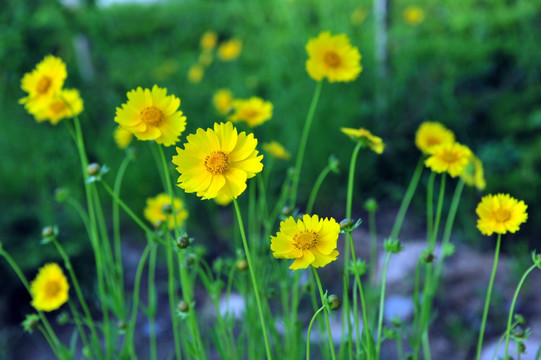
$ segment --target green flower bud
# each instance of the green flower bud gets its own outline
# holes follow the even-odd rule
[[[378,208],[378,206],[377,202],[374,198],[370,198],[366,200],[364,204],[364,208],[369,212],[376,212]]]
[[[86,171],[89,176],[95,176],[99,174],[101,168],[99,164],[97,163],[91,163],[87,166]]]
[[[335,173],[339,173],[340,171],[340,162],[338,158],[335,155],[331,154],[328,160],[328,164],[331,171]]]
[[[356,221],[352,219],[347,218],[340,221],[340,228],[341,232],[345,233],[349,233],[359,227],[362,222],[361,218]]]
[[[248,263],[245,259],[241,259],[236,262],[236,266],[238,271],[246,271],[244,270],[248,269]]]
[[[188,312],[190,307],[188,302],[181,300],[177,305],[177,310],[182,313],[186,313]]]
[[[403,249],[399,240],[398,239],[394,240],[392,239],[388,239],[384,241],[384,247],[385,251],[386,251],[393,254],[400,253]]]
[[[281,215],[285,216],[283,217],[288,217],[292,215],[294,210],[294,209],[288,206],[284,206],[281,210]]]
[[[337,311],[336,310],[340,309],[341,305],[341,301],[339,297],[337,295],[333,294],[328,297],[327,302],[331,310]]]
[[[38,315],[36,314],[27,314],[25,319],[21,324],[24,330],[30,333],[31,333],[37,328],[40,323],[40,319]]]
[[[45,226],[42,230],[41,234],[43,238],[47,238],[55,236],[55,228],[52,226]]]
[[[433,253],[426,251],[422,254],[423,262],[429,264],[427,263],[432,263],[435,259],[435,257]]]
[[[163,214],[168,215],[172,214],[172,205],[170,204],[164,204],[161,209]]]
[[[186,249],[190,244],[190,240],[189,238],[185,236],[182,236],[177,239],[176,244],[179,249]]]
[[[70,319],[69,314],[65,311],[63,311],[57,315],[56,320],[57,324],[61,325],[65,325]]]
[[[67,189],[60,187],[56,189],[54,195],[56,201],[62,203],[60,202],[64,202],[67,199],[69,195],[69,191]]]

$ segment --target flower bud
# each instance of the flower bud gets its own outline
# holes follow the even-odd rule
[[[339,173],[340,171],[340,162],[338,158],[334,155],[330,155],[329,159],[328,160],[328,164],[331,171],[335,173]]]
[[[63,311],[57,315],[56,320],[57,324],[62,325],[64,325],[68,323],[70,319],[69,314],[65,311]]]
[[[343,232],[344,231],[350,228],[354,225],[354,221],[352,219],[348,218],[346,218],[339,222],[340,228]]]
[[[194,264],[196,259],[195,256],[196,255],[190,254],[186,257],[185,262],[186,260],[186,265],[190,266]]]
[[[384,241],[384,247],[385,251],[394,254],[401,252],[403,249],[399,240],[398,239],[394,240],[390,239],[388,239]]]
[[[425,252],[423,255],[423,261],[428,264],[428,263],[432,263],[435,259],[435,255],[433,253],[429,252]]]
[[[116,324],[117,329],[122,333],[126,330],[127,330],[127,323],[123,320],[118,320]]]
[[[370,198],[366,200],[364,204],[364,208],[369,212],[376,212],[378,208],[378,205],[376,200],[372,198]]]
[[[56,189],[54,195],[56,201],[59,202],[64,202],[67,198],[69,196],[69,192],[67,189],[60,187]]]
[[[55,236],[55,230],[53,226],[45,226],[42,230],[41,234],[43,238],[47,238]]]
[[[40,320],[38,315],[36,314],[27,314],[25,319],[22,323],[23,329],[28,332],[31,333],[39,326]]]
[[[245,259],[241,259],[236,262],[236,266],[238,271],[246,271],[244,270],[248,269],[248,263]]]
[[[288,217],[292,215],[293,213],[293,208],[288,206],[284,206],[281,210],[281,213],[284,217]]]
[[[190,307],[188,302],[181,300],[177,305],[177,310],[182,313],[186,313],[188,312]]]
[[[163,214],[168,215],[172,214],[172,205],[170,204],[164,204],[161,209]]]
[[[190,242],[189,238],[185,236],[182,236],[177,239],[176,244],[179,249],[183,249],[187,248],[190,244]]]
[[[100,165],[97,163],[91,163],[87,166],[86,171],[89,176],[95,176],[99,174],[100,170]]]
[[[331,310],[337,311],[336,310],[340,309],[341,305],[341,301],[339,297],[337,295],[333,294],[328,297],[327,302]]]

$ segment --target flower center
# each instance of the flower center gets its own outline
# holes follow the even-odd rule
[[[55,114],[59,114],[64,111],[67,107],[63,100],[58,100],[51,103],[49,109]]]
[[[43,94],[47,92],[52,82],[50,78],[46,76],[43,76],[38,82],[36,88],[37,92],[41,94]]]
[[[493,215],[497,222],[503,223],[509,220],[511,216],[511,214],[509,210],[500,208],[501,209],[496,210]]]
[[[439,138],[435,137],[427,137],[426,141],[428,146],[432,147],[433,146],[440,144],[440,142]]]
[[[309,231],[305,231],[295,234],[293,237],[293,244],[297,249],[304,250],[310,249],[316,245],[318,239],[318,235],[316,232],[307,230]]]
[[[456,153],[452,152],[444,152],[442,155],[442,160],[447,163],[450,164],[455,163],[458,159],[458,157]]]
[[[247,120],[256,118],[261,113],[256,109],[251,108],[249,109],[245,109],[242,113],[242,118],[247,119]]]
[[[153,106],[151,106],[143,109],[140,114],[143,121],[147,124],[155,126],[159,125],[161,123],[163,115],[161,111],[157,108]]]
[[[331,67],[337,67],[339,66],[341,61],[340,57],[333,51],[329,51],[325,54],[324,59],[325,63]]]
[[[51,298],[57,296],[57,295],[60,291],[60,287],[57,281],[49,281],[45,284],[44,291],[46,297]]]
[[[208,172],[214,175],[224,174],[229,168],[228,157],[224,152],[220,151],[216,151],[206,157],[204,163],[206,168]]]

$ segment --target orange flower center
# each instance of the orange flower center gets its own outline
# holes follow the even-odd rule
[[[224,174],[228,170],[229,166],[228,157],[224,152],[220,151],[216,151],[206,157],[204,163],[206,168],[208,172],[214,175]]]
[[[453,152],[447,152],[449,151],[442,153],[441,158],[443,161],[449,164],[456,163],[459,158],[457,154]]]
[[[429,147],[431,147],[440,144],[440,142],[439,138],[430,136],[426,138],[426,142]]]
[[[316,245],[318,239],[318,235],[317,233],[313,231],[308,230],[295,234],[293,237],[293,244],[297,249],[304,250],[310,249]]]
[[[493,215],[496,221],[502,223],[507,221],[510,219],[511,215],[510,211],[506,209],[499,208],[498,210],[494,211]]]
[[[260,112],[256,109],[252,108],[248,108],[243,110],[240,117],[247,120],[253,119],[260,115]]]
[[[50,78],[46,76],[43,76],[38,82],[36,88],[37,92],[41,94],[43,94],[47,92],[52,82]]]
[[[55,281],[48,281],[47,283],[46,281],[44,288],[44,292],[46,297],[51,298],[56,297],[60,291],[60,285]]]
[[[59,114],[64,111],[67,107],[63,100],[58,100],[51,103],[49,109],[55,114]]]
[[[333,51],[329,51],[325,54],[324,59],[325,63],[329,66],[335,68],[339,66],[341,62],[341,60],[337,53]]]
[[[163,115],[162,111],[157,108],[153,106],[151,106],[143,109],[140,114],[142,119],[145,123],[150,125],[157,126],[161,123]]]

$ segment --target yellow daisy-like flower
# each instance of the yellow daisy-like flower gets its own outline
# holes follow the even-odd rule
[[[30,285],[30,290],[32,297],[32,306],[38,310],[45,311],[51,311],[55,310],[68,301],[69,295],[69,285],[65,276],[59,265],[55,263],[48,263],[39,269],[37,276]]]
[[[405,22],[411,25],[417,25],[423,22],[425,18],[425,15],[423,9],[417,6],[409,6],[404,10],[403,15]]]
[[[67,75],[66,66],[60,58],[50,55],[48,55],[39,63],[33,71],[25,74],[21,81],[21,88],[29,95],[19,100],[19,103],[23,104],[32,115],[48,105],[50,99],[58,94],[62,88]]]
[[[114,131],[113,135],[115,142],[119,149],[126,149],[129,145],[130,144],[133,137],[133,133],[125,129],[120,126],[117,126]]]
[[[234,38],[220,44],[218,48],[218,56],[220,60],[225,61],[230,61],[234,60],[239,57],[242,50],[242,40]]]
[[[312,216],[305,214],[302,219],[296,221],[292,216],[280,223],[280,230],[275,237],[271,236],[271,249],[275,258],[296,259],[289,268],[293,270],[306,268],[310,265],[316,268],[322,267],[335,260],[339,254],[337,250],[337,241],[340,231],[340,225],[332,218],[321,219],[316,215]]]
[[[189,68],[187,76],[190,83],[195,84],[196,84],[200,83],[204,75],[204,68],[202,65],[198,64],[194,64]]]
[[[116,114],[115,121],[124,128],[130,131],[140,140],[153,140],[165,146],[170,146],[175,144],[186,127],[186,117],[182,115],[182,111],[178,110],[181,100],[173,95],[167,96],[167,89],[155,86],[151,89],[143,89],[140,87],[127,93],[128,102],[122,105],[122,108],[116,108]]]
[[[214,49],[217,43],[218,37],[217,33],[213,31],[206,31],[202,36],[200,41],[200,45],[202,49],[208,51]]]
[[[341,128],[341,131],[353,140],[359,142],[361,142],[364,146],[368,147],[373,151],[378,154],[384,153],[385,144],[381,138],[372,134],[370,131],[363,128],[356,129],[352,128]]]
[[[233,93],[228,89],[219,89],[214,93],[212,101],[215,108],[221,115],[225,115],[229,114],[232,109],[233,97]]]
[[[262,170],[263,166],[261,162],[263,156],[259,155],[256,149],[257,141],[252,134],[246,135],[245,131],[239,134],[231,122],[214,124],[214,129],[198,129],[196,134],[189,134],[183,150],[177,147],[177,155],[173,157],[173,163],[177,166],[177,170],[180,174],[177,185],[189,193],[193,192],[204,199],[211,199],[223,195],[232,198],[237,198],[246,188],[246,181]]]
[[[486,182],[484,176],[484,171],[483,166],[481,160],[472,153],[470,160],[464,172],[462,173],[462,177],[466,184],[470,186],[475,186],[479,190],[484,190],[486,186]]]
[[[455,143],[455,138],[454,133],[438,122],[425,121],[421,124],[416,133],[415,142],[416,146],[425,154],[432,154],[435,147],[442,144]]]
[[[454,177],[462,175],[466,168],[470,160],[472,154],[470,149],[467,147],[458,143],[454,143],[450,144],[445,144],[437,146],[434,150],[432,155],[427,159],[425,161],[425,165],[433,171],[440,173],[447,172],[452,177]]]
[[[318,38],[310,39],[306,46],[306,50],[309,56],[306,62],[306,69],[311,78],[317,81],[321,81],[325,77],[331,82],[349,82],[355,80],[361,72],[362,68],[360,62],[361,56],[357,48],[352,46],[348,37],[344,34],[332,35],[328,30],[319,34]]]
[[[233,114],[228,118],[233,122],[245,121],[249,127],[255,127],[260,125],[267,121],[272,117],[273,105],[269,102],[257,97],[252,97],[249,99],[240,99],[232,101],[232,106],[234,110]]]
[[[278,159],[284,160],[288,160],[291,156],[290,152],[285,149],[281,144],[276,141],[273,141],[269,143],[263,143],[262,146],[263,150],[272,156]]]
[[[527,211],[527,206],[523,201],[519,201],[508,194],[500,194],[493,195],[491,194],[483,197],[477,207],[476,212],[479,217],[477,222],[477,226],[481,233],[489,236],[494,233],[503,234],[509,232],[513,233],[519,230],[519,226],[526,221],[528,217]]]
[[[46,106],[33,112],[32,112],[37,122],[42,122],[48,120],[52,125],[56,125],[60,120],[78,115],[84,110],[83,102],[77,89],[65,89],[60,91],[57,95],[51,98]]]
[[[146,202],[146,206],[144,210],[144,215],[146,219],[152,223],[155,227],[159,227],[163,222],[167,222],[168,229],[171,230],[175,227],[175,221],[178,228],[188,218],[188,212],[184,207],[183,202],[179,199],[175,198],[173,202],[171,202],[171,198],[168,194],[162,193],[153,198],[148,198]],[[172,210],[174,206],[176,220],[173,216]]]

